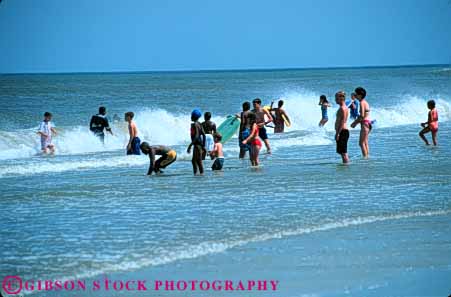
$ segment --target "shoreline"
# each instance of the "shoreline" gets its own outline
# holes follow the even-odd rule
[[[425,216],[404,217],[383,221],[377,221],[279,238],[273,238],[258,242],[252,242],[216,253],[203,255],[195,258],[179,259],[169,263],[145,267],[132,271],[107,273],[94,277],[82,279],[88,284],[108,280],[111,286],[113,282],[146,281],[146,291],[109,290],[87,291],[83,292],[84,296],[138,295],[165,296],[182,296],[188,293],[197,296],[230,296],[291,296],[379,296],[447,296],[447,285],[451,279],[451,254],[444,258],[451,245],[451,213],[438,213]],[[188,282],[192,280],[213,282],[218,280],[231,281],[235,284],[242,282],[271,280],[279,282],[277,292],[266,290],[214,290],[178,290],[176,286],[164,288],[165,282]],[[31,295],[39,296],[49,294],[54,295],[62,292],[35,292]],[[65,296],[75,296],[77,292],[64,292]],[[161,281],[159,290],[150,287]]]

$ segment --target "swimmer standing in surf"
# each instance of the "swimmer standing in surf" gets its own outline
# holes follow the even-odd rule
[[[104,144],[105,135],[104,130],[108,131],[112,136],[113,134],[111,127],[110,129],[108,118],[107,120],[106,113],[106,109],[104,106],[100,106],[98,114],[92,116],[90,123],[90,131]]]
[[[213,161],[214,158],[214,162],[211,168],[214,171],[222,170],[224,163],[223,145],[220,141],[222,140],[222,135],[218,133],[214,133],[214,149],[210,152],[210,156]]]
[[[256,120],[256,124],[258,127],[258,135],[264,142],[267,150],[267,154],[271,154],[271,149],[265,126],[273,121],[273,119],[269,111],[261,107],[261,99],[257,98],[253,100],[253,106],[254,108],[252,112],[255,114]],[[268,120],[266,122],[265,120],[265,116],[266,116]]]
[[[211,113],[209,112],[205,112],[204,115],[204,122],[201,124],[205,134],[206,140],[206,153],[209,153],[208,154],[213,150],[214,146],[214,139],[213,135],[217,132],[216,125],[212,120],[211,122]],[[203,155],[203,160],[205,160],[205,155]]]
[[[165,146],[161,145],[157,145],[151,146],[146,142],[142,142],[140,146],[142,153],[149,156],[150,163],[147,175],[151,175],[153,171],[157,174],[163,173],[160,168],[165,168],[171,164],[176,161],[177,154],[172,148]],[[155,155],[162,155],[159,159],[155,161]]]
[[[370,108],[369,104],[365,98],[366,96],[366,90],[361,87],[357,87],[355,90],[356,97],[360,104],[360,114],[358,118],[351,124],[351,127],[354,128],[359,124],[361,125],[361,128],[359,140],[359,145],[361,148],[362,154],[365,159],[369,159],[369,134],[372,129],[372,122],[370,118]]]
[[[435,147],[437,144],[438,122],[438,113],[436,108],[435,107],[435,102],[434,100],[430,100],[427,102],[427,106],[430,111],[428,113],[428,121],[420,124],[423,128],[419,133],[419,135],[426,145],[430,145],[426,137],[425,138],[425,134],[431,132],[432,136],[432,140]]]
[[[134,112],[126,112],[124,116],[125,120],[128,124],[129,136],[129,141],[127,145],[126,150],[127,155],[140,155],[140,139],[138,136],[138,130],[136,125],[134,121],[133,120],[134,116]]]
[[[245,158],[246,151],[250,151],[250,145],[246,144],[245,146],[242,142],[245,139],[250,135],[250,132],[251,126],[248,119],[248,115],[252,112],[250,111],[251,103],[247,101],[242,104],[242,111],[241,113],[236,115],[237,118],[240,118],[240,123],[238,139],[238,143],[240,148],[239,157],[241,159]]]
[[[200,175],[203,175],[204,171],[202,159],[206,151],[205,145],[205,141],[206,137],[201,124],[198,121],[201,116],[201,110],[196,109],[191,112],[191,118],[192,122],[190,132],[191,142],[187,149],[187,153],[190,154],[191,152],[191,147],[194,146],[192,160],[193,171],[194,175],[197,175],[198,170]]]
[[[49,111],[44,113],[44,118],[40,125],[37,133],[41,136],[41,149],[44,154],[48,154],[48,149],[52,155],[55,151],[55,148],[53,143],[52,142],[52,135],[57,135],[57,133],[52,122],[51,123],[52,115]]]
[[[251,126],[251,131],[250,136],[245,139],[244,139],[242,143],[246,144],[250,143],[250,157],[251,165],[254,166],[258,166],[259,164],[259,153],[262,146],[262,144],[259,138],[259,127],[256,121],[257,117],[254,113],[250,113],[248,116],[249,121]]]
[[[324,95],[321,95],[320,98],[318,105],[322,106],[321,107],[321,111],[322,117],[318,125],[320,126],[318,127],[323,127],[328,121],[328,117],[327,108],[331,106],[327,99],[328,98]]]
[[[275,113],[274,114],[274,133],[282,133],[284,132],[285,124],[285,118],[290,126],[291,122],[286,112],[283,108],[284,102],[283,100],[279,100],[278,103],[278,107],[276,108],[272,108],[272,106],[274,102],[271,103],[271,107],[270,111]]]
[[[335,100],[339,107],[336,116],[335,127],[336,135],[335,133],[336,147],[336,152],[341,155],[343,164],[349,163],[349,158],[347,152],[347,145],[349,137],[349,131],[347,128],[347,122],[349,113],[349,109],[347,107],[345,103],[345,93],[342,91],[340,91],[335,94]]]

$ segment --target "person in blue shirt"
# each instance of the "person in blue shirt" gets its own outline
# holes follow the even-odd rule
[[[350,117],[354,120],[358,118],[359,116],[359,103],[357,99],[356,101],[356,95],[357,94],[353,93],[351,95],[351,101],[347,102],[347,104],[346,104],[350,111]]]

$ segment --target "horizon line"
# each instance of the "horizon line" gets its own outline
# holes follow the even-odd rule
[[[403,68],[426,67],[442,67],[451,66],[451,63],[446,64],[415,64],[383,65],[350,66],[312,67],[291,67],[279,68],[273,67],[263,68],[247,68],[213,69],[191,69],[157,70],[124,70],[102,71],[75,71],[59,72],[60,71],[51,72],[0,72],[0,75],[60,75],[83,74],[134,74],[167,73],[206,73],[229,72],[257,72],[280,71],[307,70],[323,70],[346,69],[366,69],[389,68]]]

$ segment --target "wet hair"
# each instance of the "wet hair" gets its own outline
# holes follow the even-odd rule
[[[320,101],[321,100],[326,103],[328,103],[327,97],[325,95],[321,95],[320,97]]]
[[[251,103],[247,101],[242,104],[243,111],[247,111],[250,110],[251,104]]]
[[[132,112],[126,112],[125,115],[125,117],[130,117],[132,120],[134,116],[134,113]]]
[[[204,115],[204,119],[206,120],[210,120],[211,118],[211,113],[209,112],[205,112]]]
[[[140,146],[141,150],[148,150],[150,147],[149,143],[145,142],[142,142]]]
[[[49,112],[45,112],[44,115],[44,117],[51,117],[52,115],[53,114]]]
[[[221,141],[222,139],[222,135],[219,133],[217,131],[214,135],[214,139],[218,141]]]
[[[252,113],[249,113],[247,117],[250,123],[253,124],[256,122],[256,117],[255,113],[251,112]]]
[[[262,102],[260,98],[257,98],[252,101],[253,104],[257,104],[261,105]]]
[[[434,100],[429,100],[427,103],[428,108],[432,109],[436,107],[435,106],[436,104]]]
[[[346,97],[346,93],[343,91],[338,91],[335,95],[335,96],[344,97],[345,98]]]
[[[351,94],[351,97],[355,97],[356,95],[355,91],[354,93],[353,91]]]
[[[104,106],[100,106],[99,109],[99,114],[105,114],[106,112],[106,108]]]
[[[284,102],[283,100],[279,100],[278,102],[278,106],[281,107],[283,106]]]
[[[362,98],[363,100],[366,96],[366,90],[362,87],[357,87],[355,90],[355,94],[358,95],[360,95]]]

